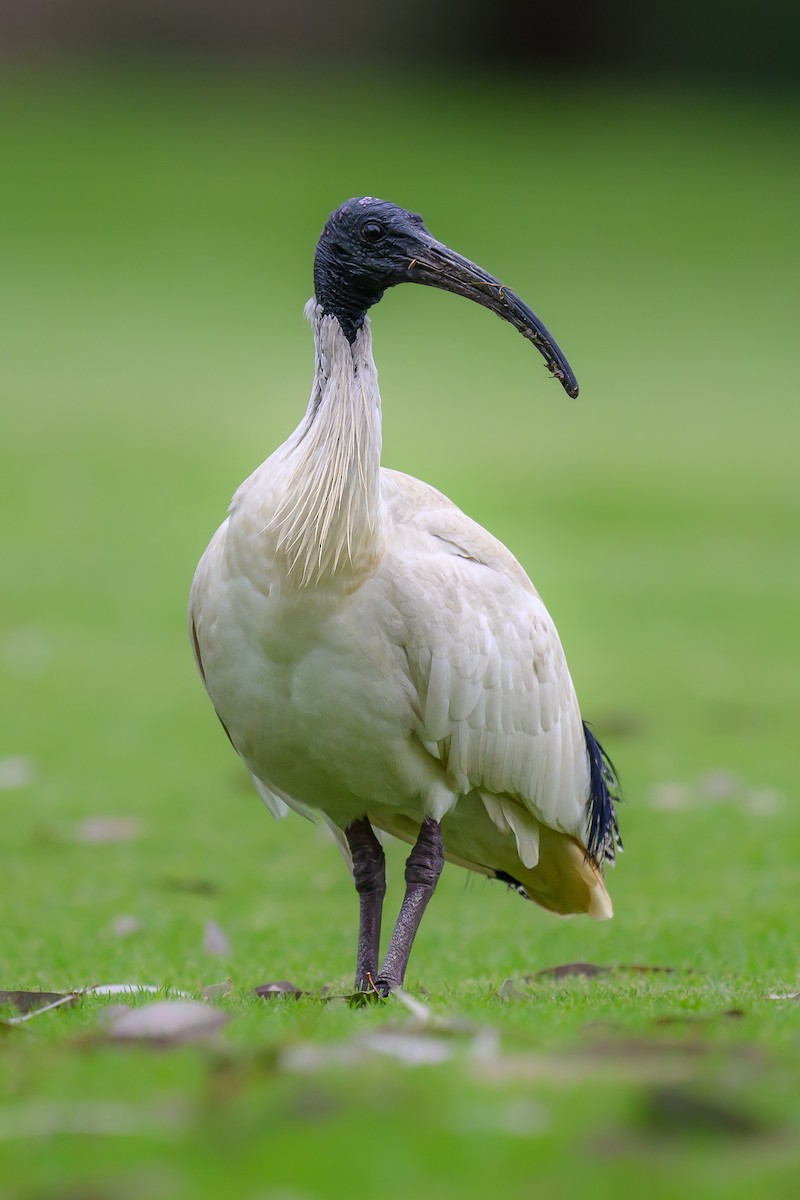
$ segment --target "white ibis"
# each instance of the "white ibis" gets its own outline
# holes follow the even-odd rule
[[[306,308],[315,339],[315,374],[307,411],[292,435],[240,487],[196,571],[190,599],[190,622],[197,663],[217,714],[271,813],[324,814],[350,859],[361,907],[355,987],[386,994],[403,983],[413,940],[446,860],[504,883],[551,912],[607,918],[613,914],[602,871],[621,845],[615,809],[616,781],[613,766],[583,721],[556,628],[526,573],[507,549],[433,487],[381,465],[381,404],[367,312],[389,287],[410,281],[463,295],[501,316],[533,343],[570,397],[579,393],[575,375],[548,330],[515,293],[432,237],[418,215],[368,196],[348,201],[329,217],[316,248],[313,298]],[[378,959],[386,867],[376,828],[413,844],[405,869],[406,893],[384,960]]]

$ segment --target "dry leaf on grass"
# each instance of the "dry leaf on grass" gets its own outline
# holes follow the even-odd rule
[[[536,979],[548,977],[559,979],[575,976],[584,977],[594,977],[608,972],[610,968],[585,962],[574,962],[540,970],[531,975],[523,977],[525,982],[531,982]]]
[[[687,1024],[698,1024],[713,1021],[719,1018],[740,1019],[746,1015],[743,1009],[733,1008],[732,1009],[710,1013],[690,1013],[666,1014],[654,1019],[653,1024],[658,1025]]]
[[[362,1033],[344,1041],[329,1044],[307,1043],[286,1047],[279,1055],[279,1067],[293,1073],[315,1072],[333,1066],[360,1067],[376,1055],[391,1058],[408,1066],[438,1065],[454,1057],[456,1049],[452,1041],[419,1030],[385,1029]]]
[[[305,991],[289,981],[283,980],[278,980],[260,985],[253,989],[254,993],[264,999],[272,999],[278,996],[290,996],[297,998],[313,995]]]
[[[452,1058],[455,1053],[455,1046],[452,1041],[425,1033],[410,1033],[399,1030],[380,1030],[362,1034],[358,1039],[358,1044],[375,1053],[394,1059],[411,1066],[440,1064]]]
[[[642,1123],[659,1136],[695,1134],[699,1132],[736,1137],[759,1135],[766,1131],[765,1126],[752,1115],[724,1100],[699,1095],[683,1086],[655,1087],[646,1095],[641,1114]]]
[[[0,791],[15,790],[29,786],[33,783],[35,775],[32,761],[25,756],[19,755],[0,760]]]
[[[137,917],[127,914],[119,914],[112,920],[111,929],[115,936],[120,937],[126,937],[138,932],[142,929],[142,923]]]
[[[207,953],[219,957],[230,957],[232,953],[232,948],[229,940],[219,924],[215,921],[210,920],[205,923],[203,939],[203,950]]]
[[[101,844],[137,840],[141,835],[141,823],[137,818],[121,816],[96,816],[81,821],[75,828],[72,840],[78,843],[95,844]]]
[[[9,1005],[15,1008],[18,1012],[25,1014],[52,1007],[58,1001],[58,1006],[69,1001],[74,1004],[77,1000],[76,994],[72,993],[45,992],[41,991],[10,991],[0,990],[0,1006]]]
[[[511,978],[507,978],[492,995],[492,998],[507,1002],[511,1000],[515,1002],[532,999],[531,993],[519,991],[515,985],[515,981]]]
[[[221,890],[218,885],[211,881],[203,879],[168,877],[161,880],[158,885],[162,890],[181,892],[204,896],[217,896]]]
[[[55,1009],[74,1004],[80,999],[80,993],[69,993],[65,994],[53,993],[2,993],[6,995],[15,995],[26,998],[21,1002],[24,1006],[27,1002],[27,997],[55,996],[42,1006],[34,1003],[29,1008],[21,1007],[22,1016],[6,1018],[4,1022],[7,1027],[21,1024]]]
[[[533,982],[537,979],[548,977],[559,979],[574,976],[591,978],[602,974],[631,972],[649,974],[665,974],[674,973],[675,968],[659,965],[654,965],[638,963],[624,964],[613,964],[605,966],[584,962],[576,962],[547,968],[523,977],[524,982],[529,983]]]
[[[735,804],[753,816],[768,816],[779,812],[784,804],[784,797],[773,787],[767,784],[745,785],[744,781],[732,771],[716,770],[708,772],[693,782],[665,781],[654,785],[649,792],[649,803],[652,808],[668,811],[698,810],[712,805]]]
[[[129,1042],[134,1041],[162,1045],[201,1041],[210,1038],[228,1022],[229,1016],[218,1008],[193,1000],[164,1000],[128,1009],[112,1020],[104,1035],[112,1040]]]
[[[216,1000],[229,995],[232,989],[232,979],[229,977],[219,983],[208,985],[202,989],[201,994],[202,999],[206,1001]]]

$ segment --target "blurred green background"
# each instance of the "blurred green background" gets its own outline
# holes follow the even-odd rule
[[[233,1023],[224,1049],[153,1056],[85,1047],[101,1002],[45,1017],[0,1042],[0,1196],[96,1195],[306,1197],[379,1187],[383,1193],[567,1195],[646,1185],[653,1194],[791,1194],[800,1124],[798,1006],[764,998],[797,990],[797,813],[798,601],[797,214],[800,208],[796,97],[742,39],[726,73],[714,55],[713,24],[703,55],[644,55],[629,26],[628,56],[587,35],[580,7],[570,10],[586,70],[565,74],[564,54],[536,41],[526,66],[514,26],[494,18],[482,61],[471,8],[463,16],[464,45],[448,49],[445,7],[418,57],[420,13],[406,13],[394,52],[357,59],[366,36],[355,5],[348,31],[304,59],[301,35],[192,43],[186,21],[158,39],[143,17],[90,37],[95,24],[13,25],[0,88],[2,396],[3,589],[0,598],[0,856],[6,912],[0,944],[1,988],[63,988],[127,980],[196,990],[229,974]],[[499,1030],[511,1053],[583,1054],[602,1021],[624,1038],[601,1074],[499,1084],[459,1061],[416,1074],[394,1064],[297,1080],[262,1064],[287,1043],[334,1044],[399,1020],[397,1011],[358,1013],[302,1002],[256,1007],[248,989],[270,977],[347,988],[355,939],[356,898],[335,848],[297,817],[275,826],[259,805],[214,718],[189,654],[183,618],[193,568],[236,486],[292,429],[304,412],[314,361],[304,317],[315,240],[330,209],[363,192],[419,210],[432,232],[515,287],[553,330],[581,380],[581,398],[569,402],[524,341],[476,307],[430,289],[396,288],[372,315],[384,404],[384,462],[432,482],[507,543],[527,568],[557,621],[584,711],[618,763],[629,802],[621,814],[627,853],[609,881],[618,914],[609,925],[555,920],[449,868],[417,942],[408,984],[425,986],[434,1008]],[[659,1021],[681,1020],[672,1050],[705,1040],[691,1088],[755,1122],[757,1137],[685,1116],[663,1130],[649,1080],[630,1082],[631,1036],[665,1047]],[[54,1135],[34,1144],[13,1134],[12,1111],[115,1098],[188,1107],[174,1140]],[[532,1002],[505,1006],[490,997],[504,979],[570,960],[671,965],[678,974],[541,984]],[[95,844],[80,835],[83,819],[131,817],[137,836]],[[231,952],[215,956],[202,943],[207,920],[223,926]],[[404,849],[392,847],[390,908],[398,902]],[[130,938],[114,932],[120,913],[139,922]],[[716,1015],[733,1007],[746,1015],[729,1026]],[[381,8],[371,34],[393,27]]]

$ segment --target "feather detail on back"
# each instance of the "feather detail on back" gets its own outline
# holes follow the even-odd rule
[[[589,820],[589,835],[586,852],[600,867],[605,863],[614,864],[617,850],[621,852],[623,848],[615,805],[622,798],[618,776],[612,761],[584,722],[583,726],[590,769]]]

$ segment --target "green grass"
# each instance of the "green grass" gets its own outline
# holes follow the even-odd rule
[[[28,787],[0,792],[3,915],[0,987],[55,989],[129,980],[193,990],[231,975],[230,1025],[211,1049],[123,1050],[93,1041],[101,999],[42,1016],[0,1038],[0,1196],[309,1197],[334,1195],[558,1197],[648,1190],[652,1196],[789,1195],[796,1184],[800,1006],[764,997],[798,989],[797,616],[800,591],[795,240],[800,197],[795,108],[776,99],[457,81],[336,81],[96,72],[5,79],[0,297],[3,332],[3,599],[0,617],[0,757],[29,756],[36,774]],[[473,1033],[454,1034],[455,1059],[412,1069],[382,1057],[291,1072],[288,1046],[333,1046],[412,1019],[397,1003],[361,1011],[313,1000],[257,1002],[248,990],[269,978],[345,990],[353,967],[356,901],[336,848],[299,818],[273,825],[249,787],[196,678],[184,631],[185,599],[194,566],[238,482],[290,431],[304,409],[313,361],[303,317],[314,241],[329,208],[365,191],[420,209],[434,233],[516,286],[558,336],[583,386],[575,403],[548,381],[537,356],[505,326],[451,296],[408,287],[387,295],[373,322],[385,407],[385,462],[430,480],[509,544],[529,570],[557,620],[585,712],[619,764],[629,802],[621,816],[627,852],[609,881],[618,914],[610,924],[554,920],[497,887],[448,868],[415,947],[408,986],[426,988],[435,1014],[499,1031],[500,1052],[477,1058]],[[9,1137],[9,1111],[92,1100],[130,1102],[152,1125],[132,1136]],[[502,980],[570,960],[673,966],[674,974],[611,973],[593,980],[536,981],[518,1004],[491,998]],[[668,1084],[754,1119],[749,1137],[681,1108],[671,1124],[660,1109]],[[93,815],[137,816],[142,837],[104,846],[71,841],[76,822]],[[229,959],[203,952],[203,925],[215,919],[231,940]],[[398,905],[404,849],[390,847],[390,910]],[[657,807],[666,783],[688,785],[682,808]],[[139,933],[116,937],[111,922],[124,912],[140,919]],[[704,778],[730,774],[729,795],[708,798]],[[205,881],[211,894],[174,890],[173,881]]]

